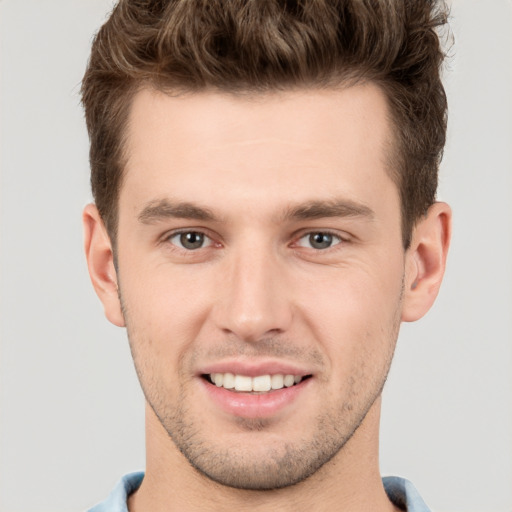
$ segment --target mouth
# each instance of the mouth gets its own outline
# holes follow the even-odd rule
[[[227,362],[220,363],[210,368],[206,368],[198,375],[208,398],[206,407],[213,406],[212,412],[220,410],[228,414],[228,418],[270,419],[283,418],[297,410],[296,405],[298,400],[307,400],[311,398],[312,383],[314,374],[309,374],[305,371],[285,363],[268,361],[264,363],[242,363],[234,361],[232,365]]]
[[[312,377],[312,375],[274,374],[269,374],[252,376],[230,373],[211,373],[209,374],[203,374],[201,377],[211,384],[234,393],[257,394],[268,394],[286,388],[291,388]]]

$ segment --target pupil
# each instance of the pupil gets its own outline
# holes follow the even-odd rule
[[[203,245],[204,237],[201,233],[194,232],[185,233],[181,234],[180,239],[182,246],[186,248],[191,250],[200,248]]]
[[[332,243],[332,235],[325,233],[316,233],[310,235],[310,240],[311,246],[317,249],[324,249],[330,247]]]

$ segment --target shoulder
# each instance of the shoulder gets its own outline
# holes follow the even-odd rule
[[[122,477],[110,494],[107,499],[91,508],[86,512],[128,512],[127,505],[127,499],[129,495],[138,489],[144,477],[144,472],[133,472]]]
[[[430,512],[430,510],[425,503],[413,484],[404,478],[391,476],[387,477],[383,477],[383,484],[387,494],[392,503],[398,507],[408,512]]]

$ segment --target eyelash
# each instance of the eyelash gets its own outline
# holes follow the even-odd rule
[[[182,230],[175,231],[165,236],[163,240],[164,243],[168,243],[176,249],[186,253],[192,253],[198,250],[203,249],[215,244],[214,239],[202,230],[198,229],[184,229]],[[196,249],[189,249],[179,246],[171,241],[174,238],[186,234],[195,234],[203,236],[205,240],[209,240],[210,243],[206,246],[202,246]]]
[[[320,230],[316,231],[309,231],[302,234],[297,238],[295,240],[294,245],[297,245],[299,241],[304,239],[313,235],[327,235],[338,241],[330,246],[322,249],[312,248],[314,247],[308,247],[308,248],[320,253],[321,252],[327,252],[341,244],[348,242],[347,238],[343,238],[340,234],[329,230]],[[304,246],[299,245],[300,248]]]
[[[191,255],[200,250],[216,245],[221,248],[221,243],[214,241],[213,237],[209,236],[204,230],[198,229],[183,229],[167,234],[162,241],[172,246],[172,248],[186,254]],[[293,248],[300,247],[312,250],[319,253],[326,253],[337,247],[338,245],[348,243],[349,239],[340,235],[341,234],[328,230],[310,230],[312,231],[302,232],[299,236],[295,236],[291,245]],[[171,240],[176,237],[180,236],[185,234],[195,234],[203,236],[205,240],[209,241],[208,245],[199,247],[196,249],[188,249],[184,247],[180,247],[177,243],[173,243]],[[299,244],[299,242],[307,237],[311,237],[313,235],[326,235],[331,237],[336,240],[336,242],[325,248],[320,249],[312,247],[306,247]]]

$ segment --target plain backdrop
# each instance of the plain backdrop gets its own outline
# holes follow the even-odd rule
[[[0,511],[5,512],[58,512],[82,510],[105,497],[122,474],[144,467],[143,399],[134,372],[124,331],[108,324],[90,284],[82,252],[81,209],[90,199],[88,180],[88,144],[78,92],[92,37],[112,6],[111,0],[0,0],[1,225],[0,466]],[[456,43],[445,74],[450,108],[449,137],[441,172],[440,198],[449,202],[454,209],[454,235],[446,278],[436,305],[423,321],[403,326],[396,356],[384,395],[381,446],[382,473],[406,476],[414,482],[429,505],[439,512],[511,512],[512,506],[512,4],[510,0],[453,0],[451,21]]]

